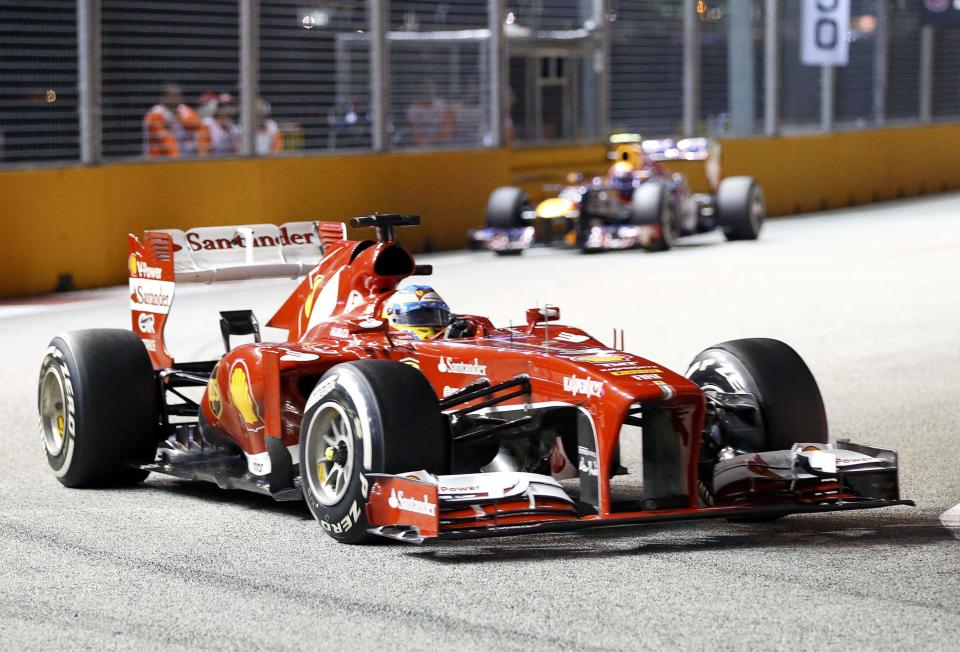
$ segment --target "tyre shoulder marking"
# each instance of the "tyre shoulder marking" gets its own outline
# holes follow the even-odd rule
[[[60,467],[53,470],[55,477],[62,478],[69,472],[75,450],[76,421],[75,412],[75,394],[69,369],[62,351],[58,347],[50,346],[47,355],[53,359],[49,366],[55,366],[60,374],[66,396],[66,412],[67,416],[64,429],[63,460]],[[46,361],[41,368],[47,367]],[[42,425],[41,427],[41,437],[43,437]],[[46,443],[43,447],[46,451]]]

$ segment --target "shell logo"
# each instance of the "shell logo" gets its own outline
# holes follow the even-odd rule
[[[310,290],[304,303],[303,312],[305,318],[309,319],[311,313],[313,309],[317,295],[323,280],[323,275],[318,275],[310,279]]]
[[[138,276],[138,270],[137,259],[135,255],[131,254],[128,259],[128,268],[130,276],[134,277]]]
[[[261,424],[262,420],[258,407],[252,393],[248,371],[244,363],[238,362],[231,370],[229,381],[229,393],[232,404],[240,414],[245,423],[252,426]]]
[[[217,379],[216,370],[214,370],[207,385],[207,397],[210,408],[216,417],[219,418],[222,410],[222,403]]]

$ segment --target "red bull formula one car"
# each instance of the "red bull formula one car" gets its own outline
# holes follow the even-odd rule
[[[698,354],[684,374],[600,341],[577,327],[559,324],[557,307],[527,309],[524,326],[498,327],[482,316],[449,313],[445,303],[427,286],[397,289],[409,276],[429,274],[395,238],[395,228],[419,223],[415,216],[377,215],[353,220],[355,225],[376,228],[376,240],[347,240],[341,224],[296,223],[146,232],[142,240],[130,235],[129,275],[132,330],[80,330],[54,338],[41,365],[38,402],[43,443],[52,472],[66,487],[126,486],[158,473],[257,492],[282,500],[305,500],[325,532],[341,542],[361,542],[378,535],[414,542],[704,518],[768,519],[794,513],[861,509],[913,503],[900,499],[896,452],[829,438],[824,408],[815,379],[797,353],[778,340],[746,339],[721,343]],[[260,342],[258,322],[249,310],[220,313],[225,352],[218,360],[176,362],[165,347],[164,329],[178,283],[306,274],[267,324],[290,332],[285,342]],[[234,346],[237,335],[253,336],[254,341]]]
[[[546,244],[576,247],[585,252],[637,248],[655,252],[670,249],[678,237],[721,229],[728,240],[754,240],[758,238],[766,212],[762,187],[750,176],[720,178],[719,145],[703,138],[643,140],[636,134],[616,134],[610,138],[616,147],[609,156],[614,160],[606,176],[589,179],[578,173],[568,174],[566,186],[544,188],[557,194],[533,207],[522,189],[514,187],[497,187],[488,200],[484,228],[468,233],[471,249],[489,249],[499,255],[521,254],[538,240]],[[672,172],[664,165],[677,160],[705,161],[707,176],[712,188],[710,193],[693,193],[684,175]]]

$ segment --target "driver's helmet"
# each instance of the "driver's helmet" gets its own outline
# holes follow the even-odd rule
[[[629,197],[634,188],[633,184],[634,180],[634,167],[629,161],[618,161],[611,166],[609,173],[609,180],[612,187],[625,197]]]
[[[407,332],[422,340],[433,339],[451,322],[451,314],[448,306],[432,287],[424,285],[409,285],[397,290],[386,304],[383,316],[388,320],[392,330]]]

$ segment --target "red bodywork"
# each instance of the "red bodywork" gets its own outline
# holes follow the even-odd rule
[[[319,377],[337,363],[367,359],[395,360],[419,368],[441,399],[483,377],[495,385],[525,374],[529,379],[529,393],[498,406],[497,410],[570,405],[585,418],[592,441],[580,440],[581,501],[594,506],[590,513],[580,514],[558,501],[555,513],[521,516],[526,499],[504,502],[484,508],[502,524],[527,524],[537,530],[556,525],[615,523],[730,514],[744,506],[698,507],[698,450],[705,417],[705,396],[698,385],[654,362],[607,346],[574,327],[543,321],[543,311],[530,311],[526,327],[498,328],[482,317],[466,316],[477,328],[473,337],[424,341],[388,329],[382,307],[401,281],[416,272],[413,257],[397,242],[335,240],[327,243],[322,260],[304,279],[267,324],[290,331],[288,342],[243,344],[226,353],[214,369],[200,405],[202,419],[238,444],[251,462],[267,451],[267,437],[277,437],[290,449],[297,447],[306,399]],[[660,469],[665,477],[673,478],[672,502],[642,509],[616,510],[611,498],[610,479],[618,472],[616,458],[621,427],[639,407],[659,411],[670,425],[668,446],[676,451],[671,468]],[[133,330],[143,339],[158,371],[174,364],[164,345],[163,326],[172,300],[174,276],[170,235],[148,231],[143,244],[130,235],[130,263]],[[416,524],[402,519],[384,504],[394,483],[406,484],[410,492],[421,482],[380,476],[372,485],[368,516],[371,526],[415,525],[423,536],[469,527],[474,510],[439,509],[433,519],[418,516]],[[569,463],[559,442],[550,457],[556,473]],[[143,314],[154,316],[148,333],[143,328]],[[423,500],[438,501],[435,485]],[[596,456],[595,465],[590,461],[591,446]]]

